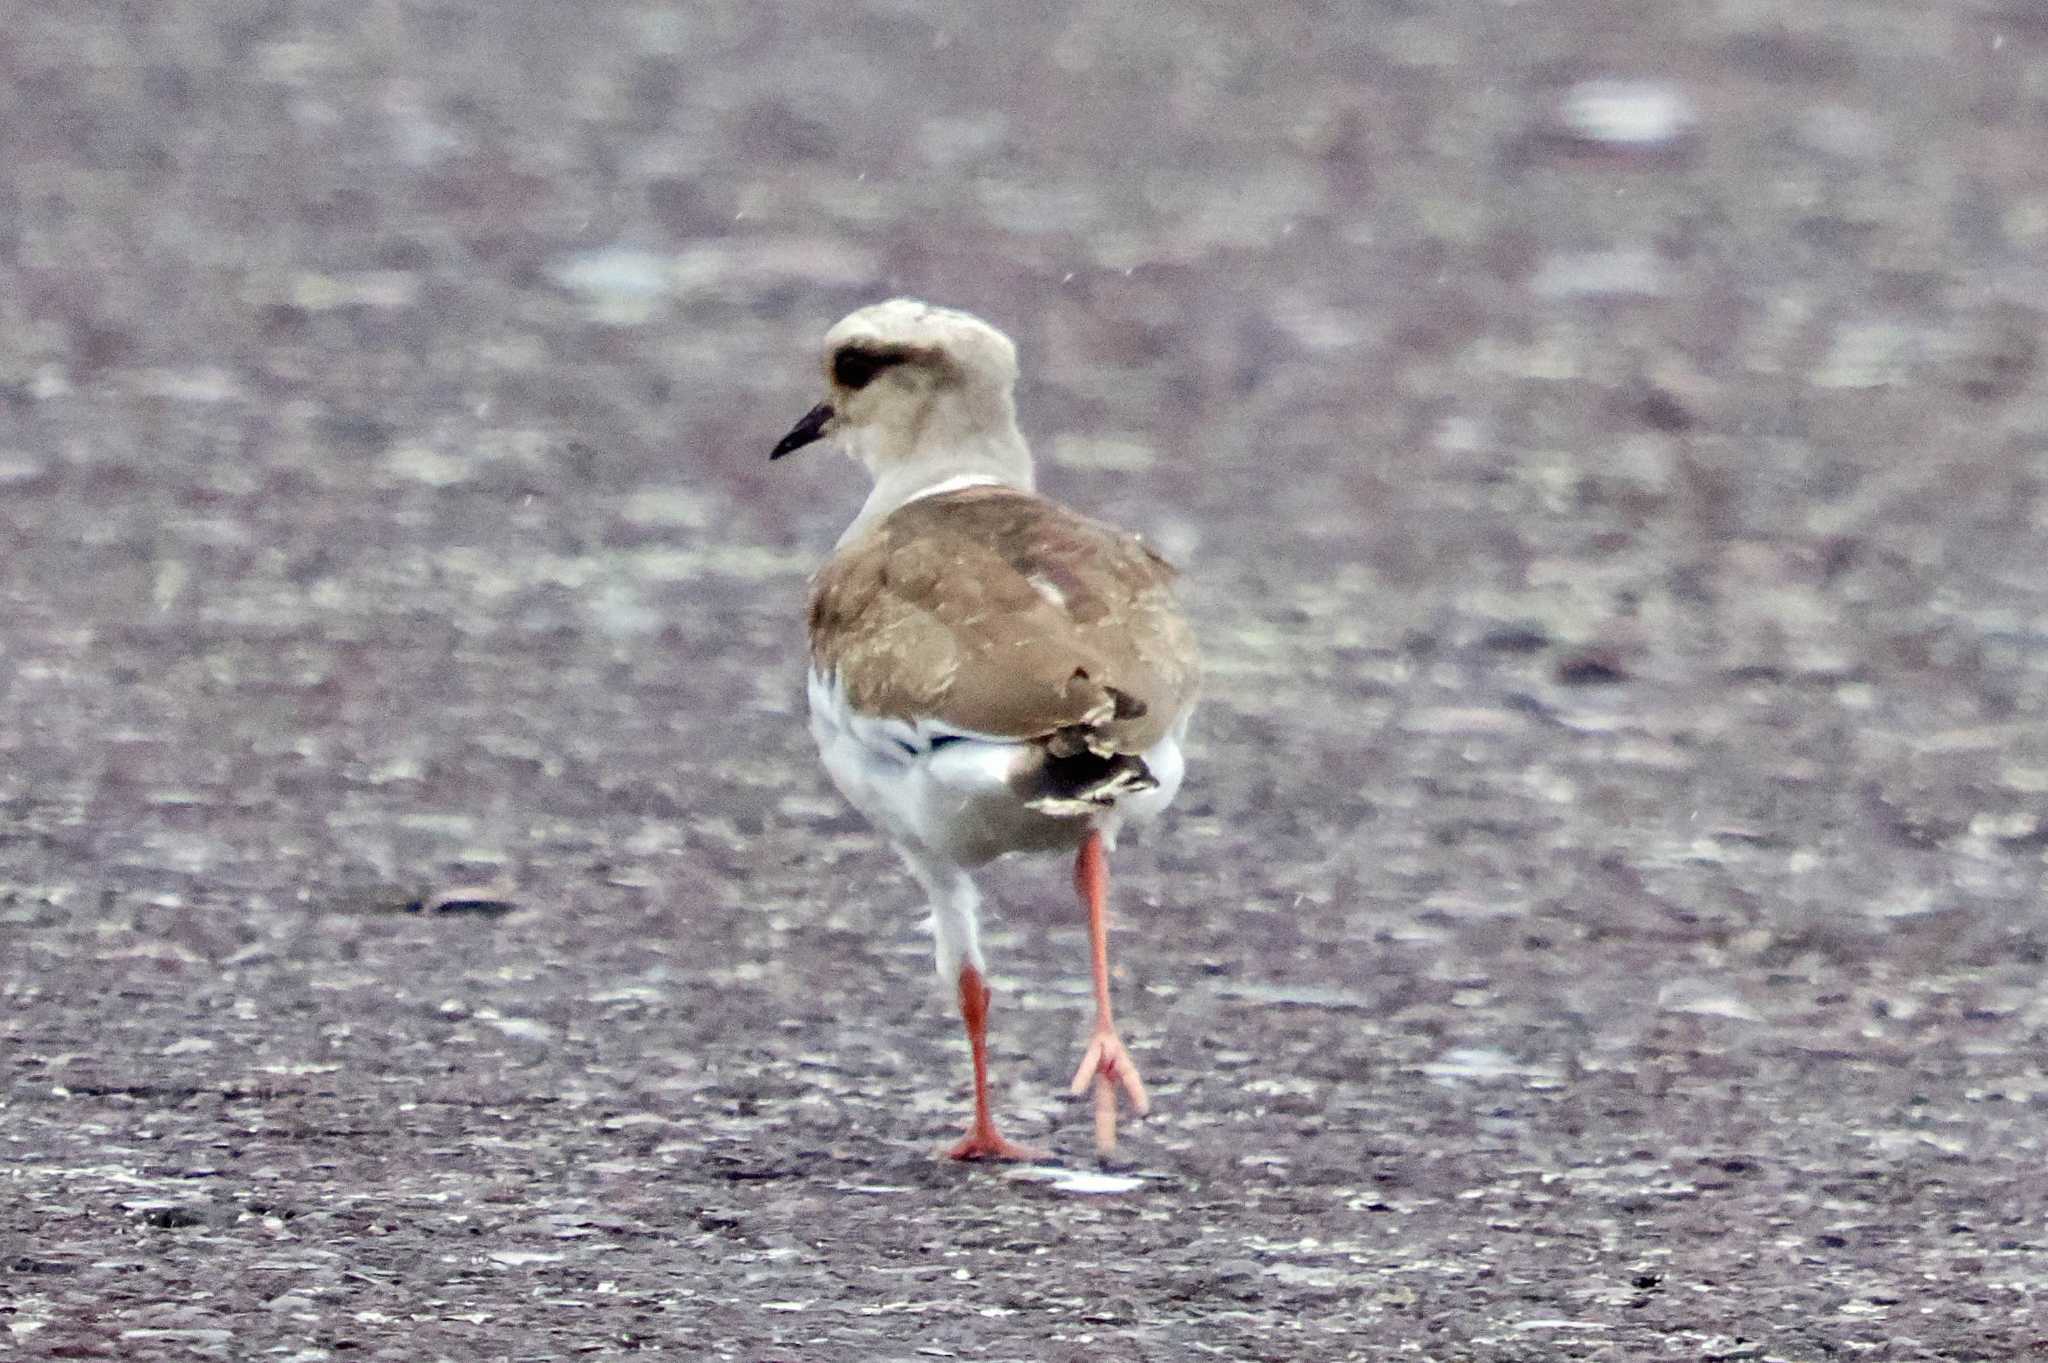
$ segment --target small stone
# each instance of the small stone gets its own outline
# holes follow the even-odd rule
[[[1583,81],[1568,88],[1556,109],[1558,125],[1567,138],[1591,146],[1619,150],[1656,151],[1673,147],[1693,133],[1699,119],[1693,102],[1676,85],[1656,79],[1608,79]]]
[[[565,1256],[558,1252],[523,1250],[503,1250],[489,1253],[486,1257],[496,1264],[507,1267],[522,1267],[561,1262]]]
[[[407,904],[407,912],[447,915],[465,914],[493,918],[504,916],[518,907],[502,892],[491,887],[471,886],[451,889]]]
[[[1031,1165],[1012,1169],[1004,1176],[1011,1181],[1041,1183],[1055,1191],[1085,1196],[1115,1195],[1133,1191],[1144,1185],[1145,1177],[1052,1166]]]
[[[49,474],[49,465],[25,453],[14,451],[0,451],[0,486],[9,488],[25,486],[41,480]]]
[[[471,462],[459,455],[444,453],[423,444],[406,444],[392,448],[383,458],[384,467],[394,477],[438,488],[462,483],[472,475]]]
[[[1557,681],[1562,685],[1579,686],[1616,684],[1627,680],[1629,675],[1617,656],[1610,651],[1601,649],[1585,649],[1563,656],[1558,660],[1555,671]]]
[[[596,319],[610,326],[636,326],[651,320],[672,293],[672,258],[652,252],[613,245],[556,258],[547,269],[555,284],[580,297]]]
[[[243,396],[243,389],[234,376],[220,368],[202,368],[190,370],[176,370],[160,368],[141,371],[137,376],[138,387],[147,395],[198,405],[209,405],[237,399]]]
[[[301,273],[292,279],[289,292],[291,305],[310,313],[349,308],[390,311],[411,307],[418,297],[419,276],[405,271],[367,271],[348,275],[328,275],[312,272]]]
[[[202,1210],[194,1205],[167,1199],[134,1199],[120,1204],[124,1209],[135,1213],[147,1224],[162,1229],[182,1229],[202,1225],[205,1219]]]
[[[1731,990],[1707,980],[1680,978],[1668,982],[1657,993],[1657,1006],[1662,1011],[1754,1023],[1762,1021],[1761,1015]]]
[[[1827,352],[1809,379],[1814,387],[1838,389],[1868,389],[1886,387],[1906,379],[1916,356],[1916,337],[1903,326],[1891,321],[1845,323],[1837,328]]]
[[[1655,252],[1647,249],[1626,249],[1609,251],[1567,252],[1553,255],[1544,262],[1530,280],[1529,289],[1539,297],[1554,299],[1616,297],[1662,297],[1670,291],[1669,272]]]

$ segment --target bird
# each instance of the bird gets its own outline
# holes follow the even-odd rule
[[[888,839],[928,899],[940,980],[955,991],[972,1063],[972,1113],[965,1135],[943,1153],[957,1160],[1043,1160],[1045,1152],[1004,1138],[990,1113],[986,1034],[993,995],[979,932],[981,898],[972,873],[1009,852],[1072,852],[1074,888],[1089,927],[1094,1023],[1069,1091],[1092,1094],[1097,1155],[1115,1152],[1120,1096],[1139,1117],[1150,1111],[1149,1093],[1115,1022],[1110,989],[1107,858],[1123,827],[1155,820],[1182,787],[1186,735],[1201,683],[1196,638],[1176,595],[1177,569],[1139,537],[1036,494],[1032,456],[1016,420],[1017,347],[1007,335],[975,315],[905,297],[860,307],[827,330],[822,348],[826,393],[772,449],[772,461],[819,442],[838,446],[872,476],[867,498],[809,583],[808,723],[825,769],[843,797]]]

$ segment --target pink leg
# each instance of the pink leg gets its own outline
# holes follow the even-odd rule
[[[1030,1161],[1045,1157],[1042,1151],[1006,1140],[996,1129],[990,1113],[987,1094],[986,1023],[992,992],[975,966],[963,966],[958,981],[960,1009],[970,1042],[973,1068],[974,1115],[967,1135],[947,1151],[948,1157],[961,1160],[982,1159]]]
[[[1094,1085],[1097,1153],[1109,1154],[1116,1146],[1117,1087],[1121,1085],[1137,1115],[1149,1112],[1149,1100],[1137,1068],[1116,1031],[1111,1006],[1107,941],[1107,861],[1100,833],[1091,831],[1081,845],[1075,865],[1075,889],[1088,910],[1097,1015],[1093,1034],[1072,1082],[1071,1092],[1077,1095]]]

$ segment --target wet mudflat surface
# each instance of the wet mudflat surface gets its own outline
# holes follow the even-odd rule
[[[2048,1350],[2048,994],[2048,388],[2038,357],[2048,286],[2048,31],[2029,5],[1494,5],[1022,6],[987,30],[910,7],[223,3],[25,9],[0,47],[0,1352],[51,1358],[1415,1359],[2014,1359]],[[848,307],[900,291],[976,308],[1018,337],[1044,486],[1147,533],[1186,566],[1212,669],[1190,784],[1173,818],[1117,859],[1121,1012],[1157,1105],[1128,1135],[1116,1191],[934,1160],[965,1111],[965,1057],[904,876],[823,783],[800,720],[802,580],[858,499],[855,471],[827,457],[769,468],[766,448],[816,396],[809,346]],[[992,875],[996,1079],[1011,1130],[1089,1173],[1086,1113],[1062,1094],[1086,1024],[1086,944],[1058,865],[1023,862]]]

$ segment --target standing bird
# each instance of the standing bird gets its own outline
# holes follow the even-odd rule
[[[856,310],[828,331],[823,351],[828,393],[772,450],[776,459],[823,438],[835,441],[871,473],[873,490],[811,584],[809,697],[810,725],[825,767],[844,796],[889,837],[930,900],[940,977],[956,988],[973,1060],[974,1113],[966,1136],[947,1152],[955,1159],[1032,1159],[1042,1153],[1004,1139],[992,1120],[987,1093],[986,1026],[991,995],[978,936],[979,895],[969,872],[1010,851],[1075,850],[1074,884],[1089,917],[1096,1013],[1093,1033],[1071,1085],[1076,1096],[1093,1086],[1098,1152],[1114,1150],[1119,1088],[1140,1115],[1150,1107],[1143,1082],[1113,1023],[1107,945],[1107,856],[1123,823],[1153,819],[1173,799],[1184,773],[1181,745],[1199,685],[1196,645],[1172,594],[1173,568],[1136,537],[1035,496],[1032,460],[1015,420],[1016,347],[976,316],[898,298]]]

